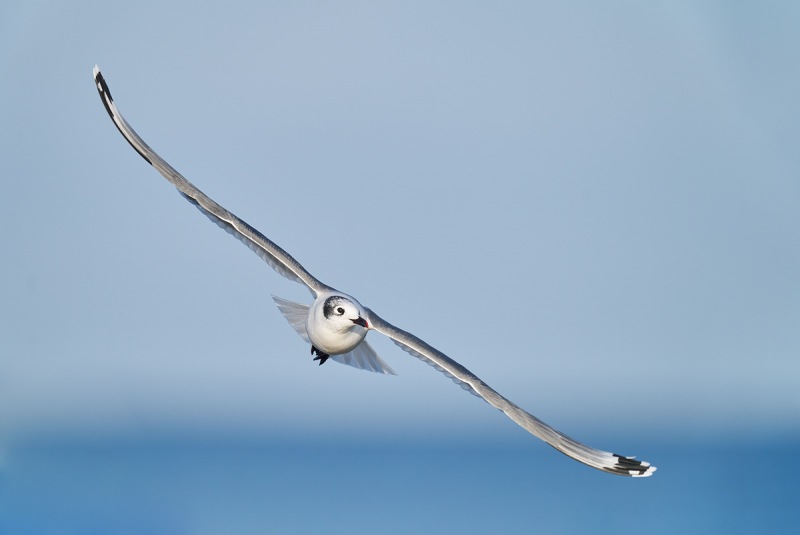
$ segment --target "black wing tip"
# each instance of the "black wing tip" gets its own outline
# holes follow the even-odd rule
[[[98,66],[95,64],[93,71],[94,80],[102,102],[109,116],[116,125],[116,119],[114,111],[112,108],[113,100],[107,84]]]
[[[106,98],[113,103],[113,98],[101,72],[98,65],[95,65],[93,69],[93,75],[98,91],[105,102]],[[111,111],[106,104],[106,107],[111,115]]]
[[[133,141],[125,131],[120,123],[122,119],[115,110],[116,106],[114,105],[112,96],[109,88],[97,64],[93,69],[93,77],[101,100],[108,114],[112,121],[123,136],[139,155],[149,164],[153,165],[152,161]]]
[[[637,460],[633,457],[627,457],[616,454],[612,454],[615,458],[616,462],[613,468],[613,472],[622,475],[634,477],[650,477],[658,468],[647,462]]]

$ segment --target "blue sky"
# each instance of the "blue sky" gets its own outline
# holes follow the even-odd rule
[[[626,454],[638,438],[775,439],[797,435],[800,418],[800,152],[800,75],[798,69],[800,8],[791,3],[665,2],[564,3],[254,2],[201,7],[191,3],[13,2],[0,6],[0,113],[3,172],[0,337],[0,437],[202,434],[322,434],[527,440],[509,421],[373,333],[369,339],[400,376],[376,376],[338,365],[314,366],[307,348],[281,317],[269,294],[302,301],[309,297],[193,209],[123,141],[105,114],[90,77],[98,63],[123,114],[150,145],[205,192],[281,245],[318,277],[452,356],[514,402],[578,439]]]

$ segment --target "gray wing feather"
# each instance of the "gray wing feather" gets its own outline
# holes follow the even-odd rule
[[[391,338],[394,343],[402,349],[442,373],[463,389],[481,399],[483,399],[468,383],[461,380],[444,368],[423,354],[415,350],[409,346],[393,338]]]
[[[441,370],[494,407],[502,411],[511,419],[532,434],[566,455],[587,465],[612,474],[637,477],[648,477],[657,469],[646,462],[638,461],[631,457],[627,457],[589,447],[561,433],[503,397],[466,368],[415,336],[392,325],[378,316],[373,311],[368,311],[370,324],[374,330],[389,337],[399,346],[414,356],[428,362]]]
[[[172,167],[145,143],[127,122],[116,107],[108,87],[98,67],[93,70],[96,86],[102,101],[110,117],[122,135],[137,152],[161,174],[178,189],[181,194],[211,220],[244,243],[281,275],[291,280],[304,284],[314,296],[323,291],[330,289],[314,277],[298,262],[285,251],[258,231],[208,197]]]
[[[365,339],[358,346],[348,353],[330,356],[331,359],[337,362],[361,369],[378,373],[393,375],[397,375],[395,371],[382,359],[381,359]]]
[[[306,320],[308,313],[309,306],[289,301],[273,295],[272,297],[280,311],[291,326],[307,343],[311,343],[306,330]]]

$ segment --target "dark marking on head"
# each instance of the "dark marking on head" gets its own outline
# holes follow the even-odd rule
[[[323,306],[323,313],[325,318],[329,318],[334,315],[336,311],[337,305],[343,302],[349,302],[346,298],[339,296],[332,296],[327,298]]]

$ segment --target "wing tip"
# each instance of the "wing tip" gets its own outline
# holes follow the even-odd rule
[[[657,469],[657,467],[653,466],[648,462],[635,460],[635,457],[627,457],[616,454],[612,454],[616,461],[612,469],[616,473],[633,477],[650,477]]]
[[[653,473],[657,471],[657,467],[648,465],[646,469],[643,472],[641,469],[637,470],[629,470],[629,475],[632,477],[649,477],[653,475]],[[648,463],[643,463],[646,464]]]
[[[95,82],[97,86],[98,91],[102,94],[106,94],[111,100],[110,92],[98,65],[96,63],[93,69],[93,77]]]
[[[384,367],[380,372],[381,373],[386,375],[397,376],[398,376],[397,372],[394,371],[389,365],[384,362],[383,361]]]
[[[96,87],[105,108],[108,114],[117,127],[119,128],[114,108],[113,99],[107,84],[97,64],[93,69],[93,75]],[[121,133],[128,139],[124,132]],[[137,148],[136,150],[141,154],[141,152]]]

